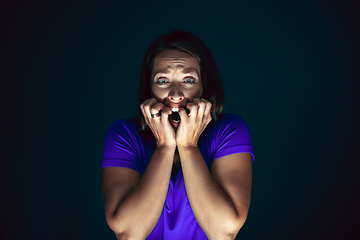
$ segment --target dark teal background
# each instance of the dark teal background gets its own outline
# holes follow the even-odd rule
[[[174,29],[188,30],[203,39],[212,52],[219,68],[226,94],[226,110],[241,116],[247,121],[252,135],[254,152],[252,200],[247,221],[236,239],[359,239],[360,231],[358,226],[360,214],[359,201],[359,92],[359,8],[355,1],[259,1],[89,1],[8,1],[0,3],[0,59],[2,94],[1,98],[5,108],[3,153],[0,239],[86,239],[117,239],[106,223],[103,210],[100,183],[100,166],[103,137],[107,128],[117,119],[134,117],[138,110],[138,80],[141,61],[146,50],[155,38]]]

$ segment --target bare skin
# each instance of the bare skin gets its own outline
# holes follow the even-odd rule
[[[154,66],[151,84],[154,97],[158,103],[152,106],[151,107],[151,112],[156,113],[168,106],[170,108],[175,107],[180,109],[179,113],[185,109],[183,108],[190,108],[195,104],[191,103],[195,98],[200,98],[203,90],[202,87],[199,64],[197,60],[189,55],[189,54],[174,50],[168,50],[159,54],[154,61]],[[180,160],[178,151],[175,152],[173,171],[174,173],[178,168]],[[169,122],[173,127],[176,132],[179,124],[172,121]],[[209,117],[209,122],[211,121],[210,114],[210,109],[208,113]],[[211,108],[211,104],[207,106]],[[200,101],[206,101],[205,99]]]
[[[145,101],[140,107],[144,117],[155,138],[157,147],[142,177],[134,170],[122,168],[104,168],[102,174],[102,183],[106,217],[109,225],[116,234],[119,239],[145,239],[151,232],[155,226],[161,214],[166,196],[171,173],[180,160],[181,162],[185,185],[190,204],[197,221],[209,239],[234,239],[245,221],[250,202],[251,180],[251,155],[247,153],[241,153],[225,156],[213,162],[210,173],[198,148],[198,141],[202,133],[211,121],[211,103],[201,97],[203,91],[201,82],[200,67],[197,59],[186,53],[175,50],[166,50],[158,55],[155,60],[151,81],[152,92],[155,97]],[[179,109],[180,123],[173,122],[169,117],[174,107]],[[153,118],[150,116],[161,111],[161,116]],[[184,110],[190,111],[189,116]]]

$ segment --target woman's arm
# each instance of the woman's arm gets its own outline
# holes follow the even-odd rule
[[[248,153],[240,153],[228,155],[215,160],[212,164],[211,168],[212,174],[210,172],[198,147],[198,140],[201,134],[211,120],[211,103],[204,99],[194,99],[192,103],[188,103],[187,106],[190,111],[189,116],[184,109],[179,110],[181,122],[176,133],[177,146],[181,162],[186,190],[189,201],[194,214],[197,221],[209,239],[234,239],[245,221],[249,206],[250,198],[252,171],[252,156]]]
[[[118,239],[144,239],[149,235],[156,225],[162,211],[167,193],[173,162],[175,148],[169,147],[162,147],[155,150],[143,175],[140,178],[140,173],[132,169],[120,168],[104,168],[102,171],[102,188],[105,210],[106,219],[109,226],[115,233]]]
[[[240,153],[224,156],[214,161],[211,168],[212,174],[208,169],[200,151],[197,147],[184,148],[178,147],[183,173],[186,190],[192,210],[199,224],[209,239],[234,239],[246,220],[250,199],[252,172],[252,156],[247,153]]]
[[[168,118],[172,111],[161,103],[158,103],[154,97],[143,102],[140,107],[145,120],[152,132],[155,138],[157,147],[154,152],[141,178],[139,173],[133,170],[121,168],[104,168],[102,174],[102,188],[105,207],[106,218],[109,226],[116,234],[119,239],[144,239],[149,235],[156,225],[162,211],[166,197],[171,173],[176,145],[174,130],[170,124]],[[158,116],[152,116],[156,113],[159,113],[162,111]]]

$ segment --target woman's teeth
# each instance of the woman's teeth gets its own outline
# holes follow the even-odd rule
[[[172,110],[171,108],[172,112],[178,112],[179,110],[179,108],[172,108]]]

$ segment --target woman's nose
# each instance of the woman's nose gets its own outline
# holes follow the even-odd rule
[[[184,98],[184,96],[182,92],[175,88],[174,90],[173,88],[173,90],[169,92],[169,99],[174,102],[179,102],[183,100]]]
[[[177,102],[179,102],[183,100],[185,98],[182,96],[169,96],[170,100]]]

